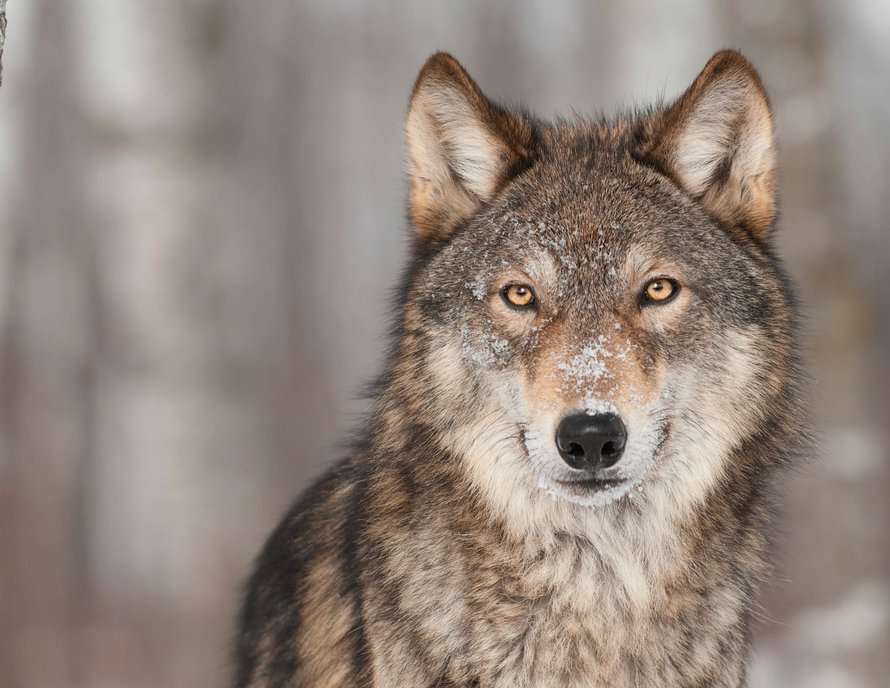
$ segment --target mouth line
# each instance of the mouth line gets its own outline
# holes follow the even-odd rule
[[[612,479],[586,478],[578,480],[558,480],[554,479],[554,482],[562,488],[568,491],[580,494],[587,494],[600,492],[619,487],[628,481],[625,479]]]

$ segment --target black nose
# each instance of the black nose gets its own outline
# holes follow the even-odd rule
[[[593,415],[577,413],[566,417],[559,424],[556,435],[556,443],[560,454],[567,464],[573,468],[586,470],[591,472],[614,465],[621,458],[626,442],[627,436],[625,426],[619,417],[613,413],[604,413]]]

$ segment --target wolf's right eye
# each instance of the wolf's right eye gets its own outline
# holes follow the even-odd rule
[[[530,286],[519,283],[513,283],[504,286],[501,290],[502,297],[509,306],[516,309],[523,309],[531,307],[535,304],[535,296],[533,291]]]

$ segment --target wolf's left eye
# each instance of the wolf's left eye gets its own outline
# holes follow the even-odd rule
[[[528,308],[534,305],[535,301],[535,296],[533,291],[530,286],[519,283],[512,283],[504,286],[501,290],[502,297],[508,305],[514,308],[521,309]]]
[[[651,280],[647,283],[643,293],[643,299],[644,303],[663,304],[674,298],[679,291],[679,284],[675,279],[664,277],[659,277]]]

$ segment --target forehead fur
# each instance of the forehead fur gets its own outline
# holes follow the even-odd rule
[[[686,209],[683,195],[671,181],[640,160],[636,154],[636,133],[643,124],[639,119],[621,119],[611,123],[597,123],[582,121],[539,126],[539,154],[535,162],[508,184],[500,197],[493,202],[492,207],[528,208],[542,219],[560,219],[576,231],[587,227],[599,231],[604,226],[591,226],[594,221],[613,229],[610,225],[649,216],[656,211]]]
[[[613,123],[565,122],[539,127],[539,154],[532,164],[508,183],[484,210],[470,221],[460,242],[475,245],[486,244],[501,254],[538,247],[548,250],[566,267],[594,267],[607,249],[613,261],[606,267],[606,276],[624,260],[624,255],[631,245],[649,244],[654,249],[679,232],[696,235],[705,225],[710,226],[708,218],[668,179],[638,160],[634,154],[636,132],[640,125],[639,120],[623,119]]]

